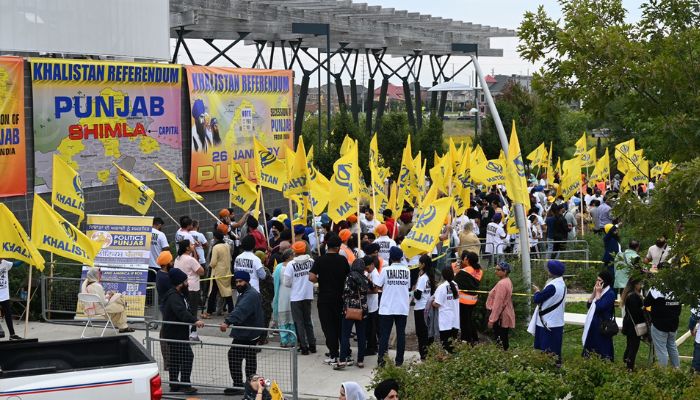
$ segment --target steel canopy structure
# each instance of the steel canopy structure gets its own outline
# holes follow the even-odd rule
[[[446,74],[445,67],[452,56],[502,56],[503,50],[490,48],[490,37],[515,37],[515,30],[493,27],[345,0],[170,0],[170,37],[177,39],[172,61],[176,61],[181,48],[186,52],[189,60],[194,65],[210,65],[216,61],[226,60],[233,67],[243,67],[232,51],[239,44],[256,46],[257,54],[252,64],[244,67],[282,68],[290,69],[296,66],[303,71],[295,119],[295,135],[300,135],[311,75],[318,72],[320,85],[320,72],[325,69],[329,90],[332,74],[340,109],[350,109],[355,122],[359,124],[359,109],[356,76],[359,56],[363,54],[369,73],[367,88],[365,128],[369,131],[379,130],[390,78],[395,76],[402,81],[409,123],[415,131],[422,126],[423,103],[419,81],[424,58],[429,62],[434,85],[451,80],[472,62],[469,57],[461,68],[451,75]],[[195,60],[184,39],[198,39],[204,41],[216,54],[207,60]],[[429,107],[431,113],[444,114],[446,94],[442,93],[438,102],[438,92],[432,92]],[[374,127],[372,121],[375,103],[372,95],[377,72],[381,73],[381,86]],[[342,78],[349,79],[350,105],[346,105]],[[390,67],[385,56],[401,58],[399,68]],[[331,72],[330,60],[341,62],[340,72]],[[226,40],[232,42],[224,47],[217,46],[213,40]],[[302,64],[300,54],[304,54],[314,62]],[[330,120],[330,96],[326,96],[328,113]],[[269,57],[264,57],[265,49],[269,49]],[[279,54],[275,60],[276,48]],[[411,82],[414,86],[411,95]]]

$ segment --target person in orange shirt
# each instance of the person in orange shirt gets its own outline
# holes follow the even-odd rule
[[[351,238],[352,234],[349,229],[343,229],[338,233],[342,243],[340,249],[339,254],[346,258],[349,264],[351,264],[355,261],[356,257],[352,249],[348,244],[348,240]]]
[[[473,317],[473,313],[478,300],[478,294],[469,291],[479,290],[481,280],[483,276],[483,271],[479,263],[479,257],[476,253],[465,251],[461,254],[461,269],[455,273],[454,281],[456,282],[459,289],[459,302],[460,322],[461,340],[465,341],[473,345],[478,343],[478,336],[475,323]]]

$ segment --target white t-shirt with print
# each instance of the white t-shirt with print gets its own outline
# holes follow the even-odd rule
[[[291,288],[290,301],[294,302],[306,300],[313,300],[313,283],[309,281],[308,276],[311,269],[315,261],[308,255],[305,254],[300,256],[295,257],[292,261],[288,263],[283,272],[284,272],[285,279],[290,279],[292,284]]]
[[[151,247],[149,261],[149,267],[159,269],[160,267],[157,263],[157,259],[161,252],[169,248],[169,244],[165,234],[156,228],[152,228],[152,232]]]
[[[440,331],[446,331],[460,328],[459,309],[459,302],[458,297],[454,297],[452,291],[449,287],[449,282],[446,281],[437,287],[434,297],[435,302],[440,305],[438,312],[438,323]]]
[[[203,247],[207,242],[206,237],[201,232],[195,231],[191,231],[190,234],[193,238],[198,244],[195,248],[197,255],[198,262],[201,264],[205,264],[206,262],[205,252]]]
[[[368,312],[371,313],[378,311],[379,307],[379,293],[368,293],[367,298]],[[379,274],[376,268],[371,272],[370,278],[373,283],[378,282],[379,278]]]
[[[410,288],[410,272],[405,264],[395,263],[383,268],[375,285],[382,287],[382,295],[379,307],[379,315],[408,315],[410,306],[410,300],[409,296]]]
[[[501,254],[504,252],[506,232],[505,231],[502,224],[499,224],[494,222],[490,222],[487,227],[485,250],[486,253],[497,254]]]
[[[9,300],[10,296],[9,289],[9,283],[8,272],[12,267],[12,262],[5,260],[0,260],[0,301],[4,301]]]
[[[374,243],[379,245],[379,255],[387,264],[389,261],[389,256],[390,248],[396,246],[396,242],[388,236],[384,235],[385,236],[380,236],[375,239]]]
[[[180,244],[178,243],[186,239],[190,241],[190,245],[194,243],[194,239],[190,232],[181,228],[177,232],[176,230],[175,239],[176,244]]]
[[[420,299],[415,300],[414,310],[424,310],[427,304],[428,299],[431,294],[431,289],[428,277],[425,273],[418,278],[416,285],[416,290],[420,290],[422,293]]]
[[[245,251],[236,257],[234,264],[234,272],[240,270],[244,271],[249,273],[250,277],[250,281],[249,283],[251,287],[255,288],[256,291],[260,292],[259,284],[259,280],[258,271],[263,269],[262,263],[258,257],[253,253],[249,251]]]

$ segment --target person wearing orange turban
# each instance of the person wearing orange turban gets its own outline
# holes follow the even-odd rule
[[[343,256],[347,259],[349,264],[355,261],[356,257],[352,250],[347,244],[352,235],[350,229],[343,229],[339,232],[339,236],[342,242],[340,249],[339,254]]]

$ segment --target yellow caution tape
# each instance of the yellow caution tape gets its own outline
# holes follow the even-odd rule
[[[592,260],[575,260],[555,259],[531,259],[531,261],[535,261],[544,262],[556,260],[557,261],[573,263],[592,263],[603,264],[603,262],[602,261]]]

